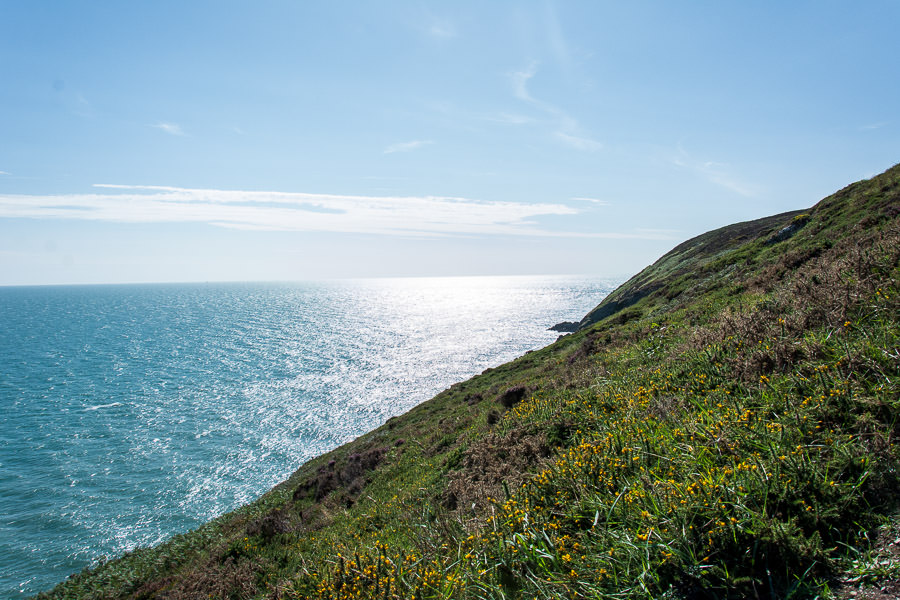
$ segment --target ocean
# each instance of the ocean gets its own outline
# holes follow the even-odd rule
[[[251,501],[288,476],[305,461],[365,433],[455,383],[554,341],[558,334],[546,328],[562,320],[578,321],[621,281],[574,277],[474,277],[337,281],[318,283],[235,283],[78,286],[0,287],[0,598],[17,598],[43,591],[103,557],[111,558],[138,547],[153,545]]]

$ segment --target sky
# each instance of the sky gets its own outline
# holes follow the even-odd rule
[[[716,227],[809,206],[851,182],[874,176],[900,161],[900,35],[900,1],[694,2],[550,2],[118,1],[0,0],[0,285],[206,281],[255,281],[408,276],[579,274],[615,277],[633,274],[682,241]]]

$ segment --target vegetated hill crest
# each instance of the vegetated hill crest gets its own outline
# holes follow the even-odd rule
[[[711,282],[701,281],[705,277],[712,277],[719,285],[742,261],[741,251],[748,242],[761,239],[771,246],[791,238],[816,216],[816,226],[811,228],[811,236],[817,236],[826,244],[848,233],[853,227],[864,228],[876,226],[896,216],[900,208],[896,201],[896,184],[883,182],[896,182],[900,165],[896,165],[878,177],[851,184],[807,210],[798,210],[730,225],[699,235],[680,244],[616,289],[580,321],[578,329],[583,329],[605,318],[620,312],[648,297],[658,296],[670,300],[688,290],[695,295],[709,290]]]
[[[727,259],[727,254],[747,242],[762,236],[790,229],[794,218],[803,215],[805,211],[792,211],[777,215],[730,225],[699,235],[680,244],[616,289],[580,321],[579,329],[585,328],[605,318],[615,314],[654,294],[662,295],[670,298],[682,293],[682,289],[673,289],[678,279],[685,277],[693,279],[700,273],[704,273],[707,264],[717,258]]]
[[[892,543],[900,534],[895,514],[900,486],[900,166],[896,166],[878,177],[852,184],[804,212],[794,212],[718,229],[683,243],[614,292],[582,321],[581,329],[549,346],[456,385],[373,431],[310,462],[256,502],[157,547],[137,551],[74,576],[42,598],[320,598],[324,599],[389,598],[847,598],[851,590],[900,596],[900,560]]]

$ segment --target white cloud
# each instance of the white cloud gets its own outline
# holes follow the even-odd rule
[[[166,122],[160,122],[151,126],[158,129],[159,129],[171,135],[180,136],[184,136],[185,134],[181,127],[177,124]]]
[[[147,222],[195,222],[233,228],[290,231],[311,231],[425,236],[442,235],[499,234],[522,235],[554,235],[537,227],[534,218],[547,215],[575,215],[579,210],[562,204],[533,204],[510,202],[489,202],[447,197],[343,196],[318,194],[192,189],[161,186],[131,186],[99,184],[107,193],[77,194],[37,196],[21,195],[0,195],[0,216],[11,218],[51,218],[138,223]]]
[[[433,144],[434,142],[430,140],[413,140],[415,141],[404,142],[392,144],[386,147],[383,151],[384,154],[390,154],[400,152],[409,152],[425,146]]]
[[[440,197],[361,196],[181,188],[164,186],[140,186],[97,184],[105,193],[45,195],[0,195],[0,218],[62,219],[133,223],[203,223],[226,228],[279,231],[350,233],[397,236],[455,236],[488,235],[553,236],[625,239],[669,239],[657,232],[616,232],[574,233],[541,228],[536,219],[546,216],[573,216],[581,213],[579,209],[560,203],[530,203],[473,200],[462,198]]]
[[[11,173],[4,171],[0,171],[0,175],[10,175]]]

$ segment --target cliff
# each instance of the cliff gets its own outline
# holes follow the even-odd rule
[[[254,503],[155,548],[139,550],[71,578],[41,598],[578,598],[803,598],[900,593],[900,564],[895,546],[900,453],[895,445],[900,428],[900,165],[875,178],[850,185],[811,208],[721,228],[681,244],[620,287],[555,344],[456,385],[359,439],[305,464],[293,476]]]

